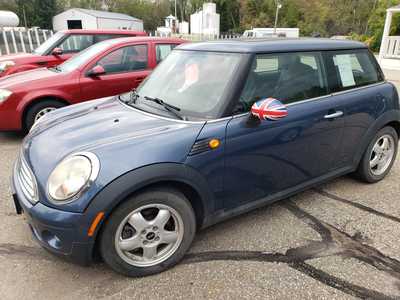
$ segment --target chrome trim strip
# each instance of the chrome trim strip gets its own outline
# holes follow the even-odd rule
[[[306,103],[309,102],[315,101],[334,96],[348,93],[376,86],[382,85],[389,82],[386,79],[385,81],[379,82],[372,84],[351,89],[343,91],[336,92],[329,94],[300,101],[287,104],[285,105],[288,107]],[[233,118],[236,118],[244,116],[249,114],[249,112],[245,112],[247,113],[243,113],[233,116]]]
[[[229,119],[236,118],[250,114],[247,112],[236,115],[215,119],[200,121],[192,121],[178,120],[171,118],[163,117],[156,114],[149,113],[144,111],[140,110],[128,105],[122,101],[117,100],[125,106],[131,109],[146,115],[149,116],[154,117],[165,120],[188,124],[196,124],[211,123],[215,123],[220,121],[224,121]],[[321,99],[330,97],[351,92],[368,88],[381,85],[386,83],[389,81],[385,80],[380,82],[379,82],[359,87],[353,88],[348,90],[336,92],[321,96],[303,100],[298,102],[290,103],[286,105],[288,107],[313,101],[321,100]]]
[[[26,198],[33,204],[37,203],[38,199],[37,184],[34,176],[23,156],[22,151],[17,162],[17,178],[21,189]]]

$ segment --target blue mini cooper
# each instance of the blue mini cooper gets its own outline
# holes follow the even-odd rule
[[[374,57],[362,43],[319,39],[273,39],[246,41],[223,41],[188,44],[177,47],[135,91],[112,98],[95,100],[52,112],[36,123],[23,143],[12,178],[12,189],[17,212],[25,214],[33,235],[41,245],[52,252],[84,264],[90,263],[97,252],[113,270],[129,276],[142,276],[160,272],[177,264],[189,249],[197,230],[233,216],[284,198],[333,178],[350,173],[369,183],[378,182],[388,174],[395,160],[400,132],[399,98],[395,87],[386,81]]]

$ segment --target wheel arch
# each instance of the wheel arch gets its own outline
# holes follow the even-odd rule
[[[378,118],[374,123],[367,131],[362,141],[361,146],[355,157],[354,163],[355,169],[359,165],[360,161],[370,142],[370,141],[376,134],[379,130],[387,126],[393,127],[396,131],[400,138],[400,111],[396,110],[392,110],[387,112]]]
[[[39,96],[31,100],[23,107],[21,117],[21,127],[24,128],[26,127],[26,116],[29,110],[35,105],[43,101],[50,100],[59,102],[66,105],[66,106],[71,104],[70,103],[62,97],[50,95],[45,95],[47,96]]]
[[[206,222],[207,217],[210,216],[214,206],[214,198],[212,194],[209,190],[206,182],[202,175],[192,168],[182,164],[172,163],[165,163],[161,164],[157,164],[144,167],[129,172],[121,176],[109,184],[97,194],[86,209],[95,212],[103,211],[106,215],[98,226],[93,236],[93,241],[92,257],[96,252],[97,246],[100,234],[107,220],[114,210],[127,200],[137,194],[153,188],[166,187],[176,189],[184,194],[192,206],[196,217],[197,228],[201,228]]]

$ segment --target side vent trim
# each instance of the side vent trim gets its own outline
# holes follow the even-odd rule
[[[191,151],[189,152],[189,156],[197,155],[198,154],[212,150],[209,146],[209,139],[202,139],[204,140],[200,140],[196,141],[192,147]]]

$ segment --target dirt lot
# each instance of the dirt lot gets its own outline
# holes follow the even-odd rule
[[[0,134],[0,251],[0,299],[70,299],[105,298],[118,299],[122,298],[183,299],[203,298],[224,299],[230,298],[273,299],[337,299],[368,298],[381,299],[400,298],[400,159],[395,165],[389,176],[383,181],[374,185],[366,185],[348,177],[344,177],[276,204],[217,225],[202,232],[198,235],[193,246],[183,262],[172,270],[155,276],[138,279],[125,278],[112,272],[102,263],[88,268],[80,267],[63,261],[49,254],[33,241],[22,216],[17,216],[12,203],[9,187],[9,176],[22,137],[14,134]]]

